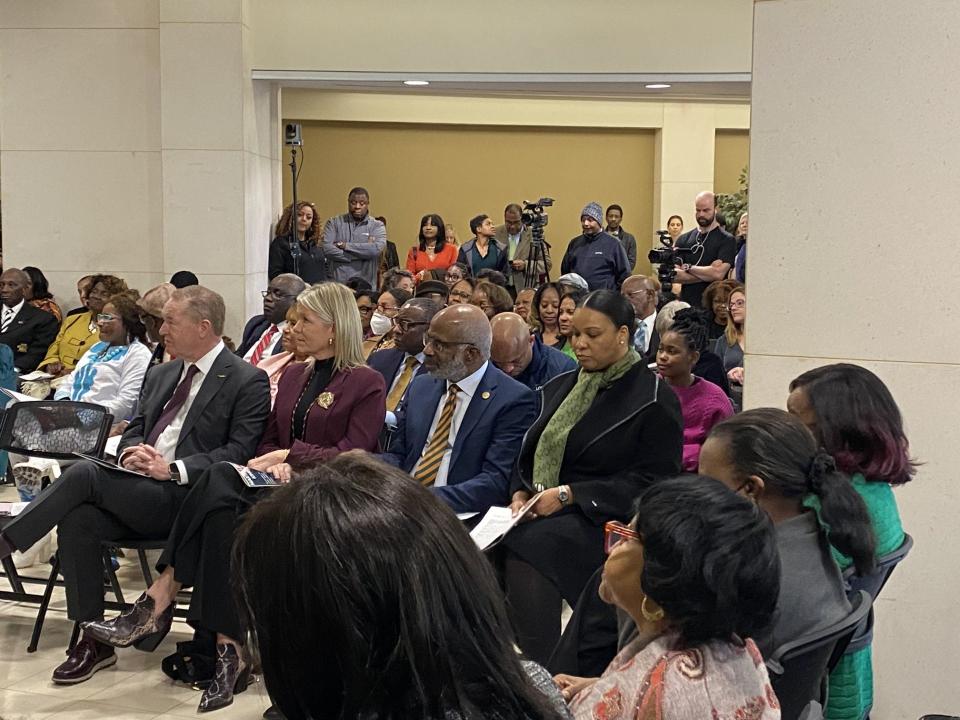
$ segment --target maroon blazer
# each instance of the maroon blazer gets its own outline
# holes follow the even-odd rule
[[[268,418],[267,426],[257,452],[257,456],[279,449],[291,449],[286,461],[296,470],[306,469],[348,450],[357,449],[376,452],[380,433],[384,425],[386,401],[385,381],[380,373],[365,366],[335,372],[320,397],[333,396],[326,409],[314,401],[307,412],[304,440],[292,441],[292,423],[295,407],[311,375],[312,365],[306,362],[289,365],[279,380],[276,400]]]

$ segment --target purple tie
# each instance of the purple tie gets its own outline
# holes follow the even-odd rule
[[[154,446],[162,432],[167,428],[185,403],[189,395],[193,378],[199,371],[196,365],[190,365],[184,378],[177,387],[165,406],[162,412],[146,438],[145,444]]]

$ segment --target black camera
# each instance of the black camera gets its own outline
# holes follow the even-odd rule
[[[668,286],[673,283],[676,277],[676,267],[685,263],[693,256],[693,248],[679,247],[675,245],[668,232],[664,230],[657,230],[657,234],[662,247],[652,249],[648,254],[648,261],[654,264],[658,264],[658,279],[662,285]]]
[[[533,229],[545,227],[548,223],[549,217],[544,211],[545,207],[553,206],[554,202],[554,198],[541,198],[535,202],[524,201],[522,213],[521,214],[524,225]]]

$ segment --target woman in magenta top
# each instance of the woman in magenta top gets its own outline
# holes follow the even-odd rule
[[[406,269],[413,273],[418,284],[425,279],[430,279],[429,275],[432,270],[445,271],[458,260],[458,248],[452,243],[447,243],[443,219],[438,214],[428,214],[421,219],[421,227],[418,238],[418,246],[411,249],[408,253],[406,263]]]
[[[716,385],[693,374],[692,370],[706,346],[708,331],[701,310],[690,308],[678,312],[670,329],[661,337],[656,359],[658,372],[670,385],[680,402],[684,425],[684,435],[682,467],[685,472],[696,472],[698,468],[700,449],[714,425],[733,414],[733,407],[727,395]]]

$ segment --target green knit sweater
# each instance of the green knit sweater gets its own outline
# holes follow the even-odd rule
[[[862,720],[871,709],[873,702],[872,667],[871,648],[867,647],[855,652],[844,655],[829,677],[829,697],[825,715],[828,720]],[[905,538],[897,506],[891,486],[884,482],[870,482],[858,473],[851,480],[856,491],[861,495],[869,514],[876,541],[876,553],[878,557],[888,554],[900,547]],[[841,570],[845,570],[853,564],[851,559],[832,547],[832,553]],[[820,512],[820,503],[816,496],[809,496],[803,504]]]

